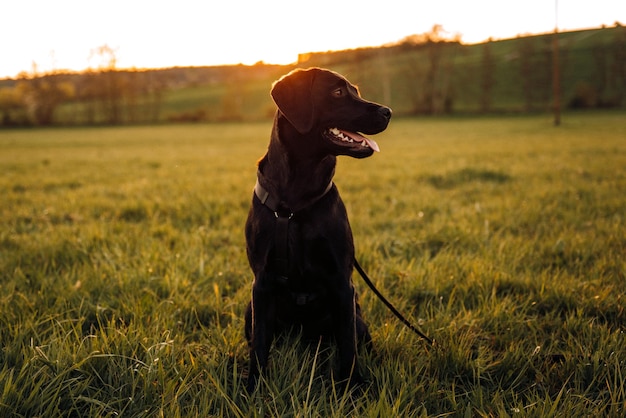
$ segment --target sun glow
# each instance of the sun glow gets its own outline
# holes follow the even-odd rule
[[[320,0],[304,3],[286,0],[248,1],[241,0],[227,2],[183,0],[175,2],[136,0],[85,1],[79,0],[36,0],[28,2],[15,1],[3,3],[0,28],[0,77],[13,77],[21,71],[30,71],[34,62],[40,72],[64,69],[78,71],[94,66],[92,50],[106,44],[115,50],[118,68],[150,68],[266,62],[283,64],[295,62],[299,53],[377,46],[399,40],[411,34],[427,32],[435,24],[440,24],[447,31],[461,35],[464,42],[471,43],[493,38],[505,38],[527,33],[540,33],[552,31],[557,21],[554,2],[546,0],[503,1],[495,0],[444,0],[436,2],[391,0],[384,2],[369,0]],[[558,26],[564,29],[596,27],[626,21],[626,3],[622,0],[596,0],[590,8],[586,0],[560,0]]]

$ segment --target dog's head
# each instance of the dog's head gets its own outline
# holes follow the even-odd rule
[[[386,129],[392,113],[390,108],[362,99],[358,89],[342,76],[334,72],[317,67],[305,70],[294,70],[274,83],[271,93],[279,111],[298,132],[308,140],[320,141],[319,147],[334,155],[347,155],[358,158],[368,157],[380,149],[375,141],[363,136],[363,134],[371,135],[379,133]]]

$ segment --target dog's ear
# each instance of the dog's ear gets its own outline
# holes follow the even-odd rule
[[[271,95],[279,110],[296,129],[300,134],[305,134],[311,131],[314,123],[314,106],[312,98],[312,88],[315,75],[315,71],[311,70],[295,70],[284,76],[275,82],[272,87]]]

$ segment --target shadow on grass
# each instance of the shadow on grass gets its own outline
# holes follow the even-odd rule
[[[463,168],[463,169],[442,175],[434,175],[424,176],[423,179],[437,189],[451,189],[468,183],[477,182],[483,182],[501,184],[505,183],[511,180],[511,176],[502,172],[484,169],[468,168]]]

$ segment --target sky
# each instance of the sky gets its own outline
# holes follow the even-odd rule
[[[399,40],[409,35],[427,32],[436,24],[442,25],[447,32],[460,35],[464,43],[476,43],[489,39],[506,39],[522,34],[536,34],[554,31],[555,25],[562,31],[613,25],[617,21],[626,25],[626,0],[305,0],[43,0],[2,0],[0,11],[0,78],[14,77],[22,71],[32,71],[34,62],[39,72],[68,69],[78,71],[100,64],[91,52],[105,44],[114,50],[118,68],[161,68],[175,66],[196,66],[263,62],[285,64],[296,62],[299,53],[328,51],[381,45]]]

